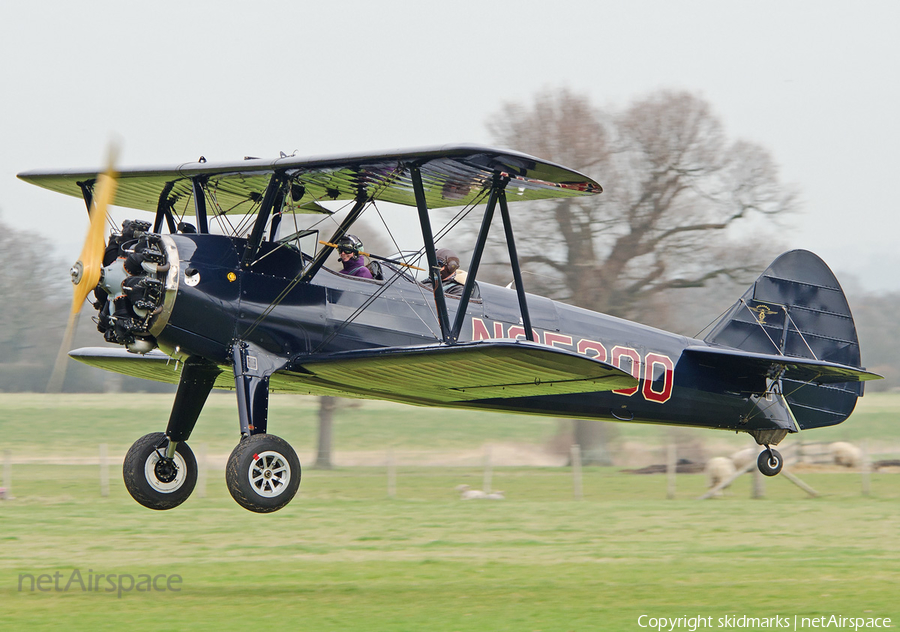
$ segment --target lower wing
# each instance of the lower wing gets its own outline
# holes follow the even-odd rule
[[[381,399],[420,404],[446,404],[473,400],[569,394],[632,388],[639,383],[633,376],[613,366],[570,351],[518,340],[486,340],[470,343],[370,349],[315,356],[298,356],[283,370],[272,376],[271,387],[275,391]],[[158,351],[139,356],[117,348],[84,348],[70,352],[73,359],[98,368],[136,377],[177,384],[180,377],[180,364]],[[223,366],[223,372],[216,380],[215,388],[234,388],[232,367]]]

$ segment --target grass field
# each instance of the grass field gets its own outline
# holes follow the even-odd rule
[[[870,496],[863,497],[858,473],[802,473],[803,479],[824,494],[815,500],[783,479],[766,480],[766,499],[750,499],[750,477],[741,478],[723,499],[697,501],[705,486],[703,475],[680,475],[676,499],[666,500],[666,477],[624,475],[614,468],[585,468],[583,501],[572,500],[572,472],[567,468],[495,467],[492,487],[506,491],[505,502],[460,501],[452,489],[461,482],[480,487],[482,470],[468,467],[399,467],[395,498],[388,498],[384,467],[355,467],[324,471],[305,469],[300,494],[286,509],[271,515],[255,515],[238,507],[227,493],[221,471],[212,470],[203,495],[198,492],[181,507],[165,513],[143,509],[126,494],[119,472],[113,470],[109,496],[101,497],[97,465],[55,465],[55,459],[84,452],[95,456],[98,441],[107,441],[111,456],[124,451],[137,436],[165,426],[170,396],[58,397],[0,395],[0,448],[30,462],[13,466],[13,500],[0,502],[0,630],[142,630],[641,630],[638,617],[711,617],[714,630],[723,616],[772,617],[890,617],[897,628],[900,612],[900,474],[872,474]],[[457,413],[368,404],[340,412],[336,436],[337,449],[468,449],[487,441],[545,442],[557,429],[555,419]],[[809,439],[863,438],[892,441],[899,437],[900,397],[868,395],[851,421]],[[315,401],[297,398],[273,400],[271,427],[301,450],[315,441]],[[233,401],[228,395],[211,400],[191,442],[204,441],[211,451],[231,450],[237,425]],[[625,425],[621,429],[626,439],[665,442],[660,428]],[[128,590],[130,578],[139,584],[147,574],[162,588],[177,575],[171,590]],[[64,589],[76,570],[82,583],[99,580],[99,590],[83,590],[77,580]]]
[[[108,443],[110,455],[123,454],[137,437],[152,431],[164,430],[174,396],[150,394],[88,395],[0,394],[0,449],[13,448],[20,453],[44,452],[57,456],[96,456],[98,443]],[[547,417],[423,408],[368,401],[338,411],[335,420],[335,451],[434,450],[476,449],[485,442],[498,441],[543,445],[558,432],[559,421]],[[880,444],[900,446],[900,394],[873,393],[862,398],[852,417],[842,424],[798,435],[807,441],[868,440]],[[279,395],[271,397],[268,430],[289,440],[298,452],[315,448],[318,403],[315,398]],[[234,393],[216,392],[210,396],[190,441],[194,447],[206,442],[212,452],[231,452],[239,430]],[[659,426],[615,423],[620,441],[632,441],[663,446],[667,440],[667,429]],[[731,443],[737,447],[747,446],[748,436],[720,431],[684,429],[699,440]]]

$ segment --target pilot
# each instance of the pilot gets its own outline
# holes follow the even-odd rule
[[[373,275],[366,265],[364,256],[360,255],[360,251],[363,247],[363,243],[354,235],[347,234],[338,241],[338,254],[343,266],[341,273],[356,277],[372,279]]]
[[[459,257],[453,250],[442,248],[435,251],[438,266],[440,266],[441,281],[445,294],[458,295],[462,295],[467,275],[465,271],[459,269],[460,263]]]

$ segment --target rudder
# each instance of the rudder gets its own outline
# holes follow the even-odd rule
[[[758,353],[775,353],[793,357],[820,360],[861,368],[860,350],[855,325],[844,292],[831,270],[817,255],[805,250],[794,250],[779,256],[716,325],[705,339],[707,343],[727,346]],[[863,394],[863,382],[818,385],[784,378],[782,386],[783,392],[801,429],[835,425],[845,420],[854,409],[857,398]]]

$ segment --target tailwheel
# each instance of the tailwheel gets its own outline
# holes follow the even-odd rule
[[[178,442],[175,447],[174,456],[168,457],[169,440],[165,433],[158,432],[146,435],[135,442],[126,454],[123,466],[123,476],[126,488],[133,498],[143,506],[156,510],[164,510],[171,509],[183,503],[191,495],[197,480],[198,470],[195,456],[186,443]]]
[[[761,452],[758,457],[758,467],[761,473],[767,476],[775,476],[782,470],[783,464],[783,459],[780,453],[773,448],[767,446],[765,451]]]
[[[299,460],[293,448],[284,440],[276,436],[262,433],[243,438],[230,455],[226,468],[226,482],[230,493],[237,503],[248,510],[259,513],[267,513],[276,511],[289,503],[297,492],[300,483],[301,471]]]

